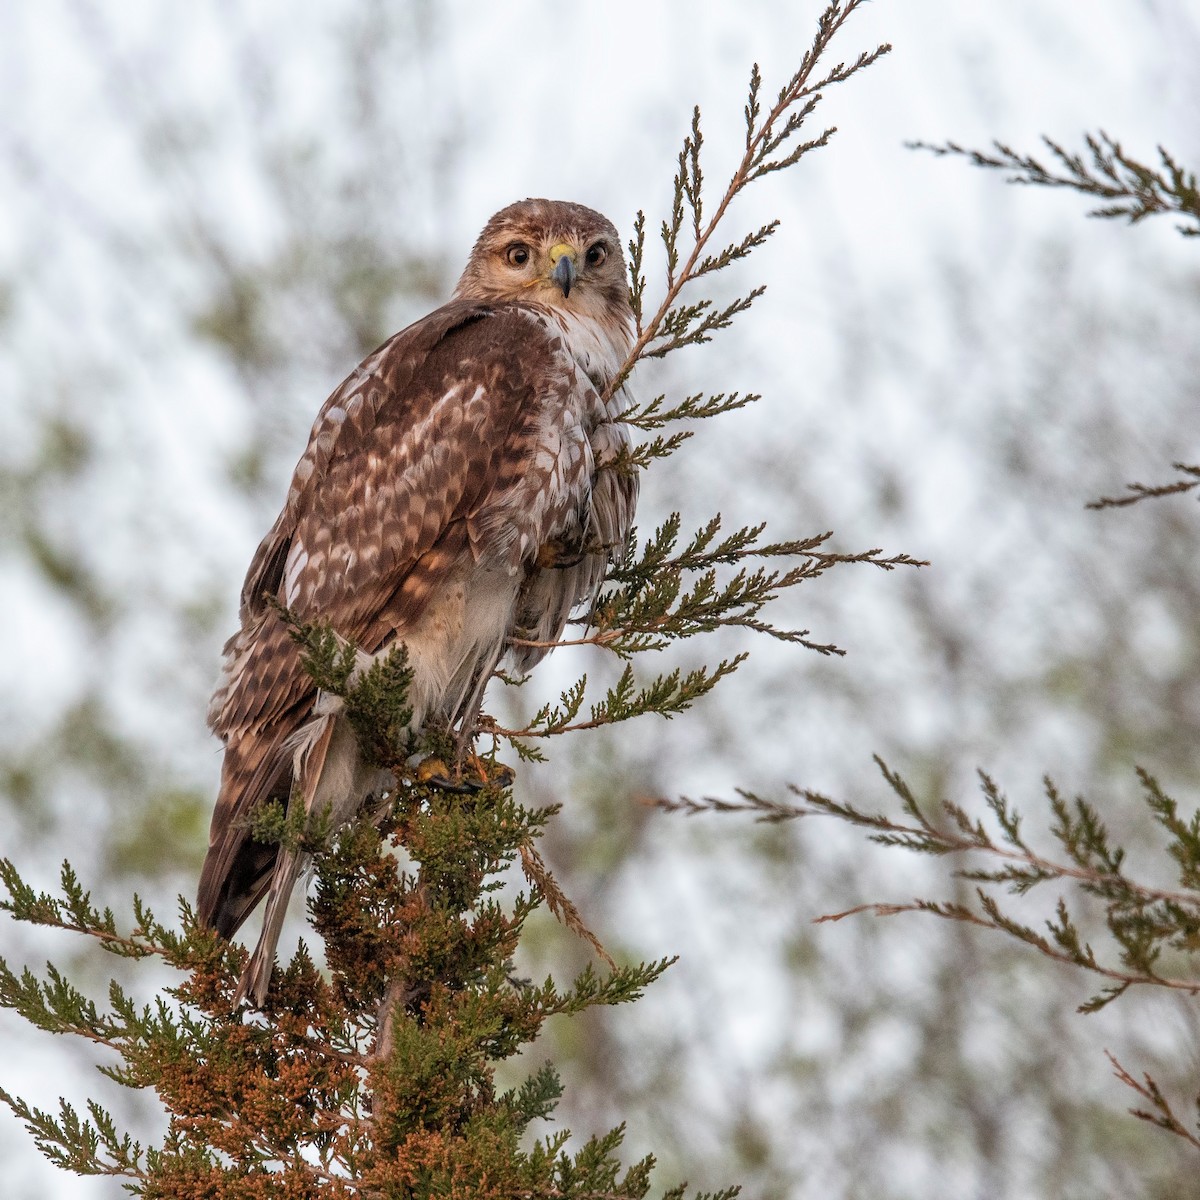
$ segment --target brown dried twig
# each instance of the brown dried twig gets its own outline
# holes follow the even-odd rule
[[[1119,1080],[1152,1105],[1155,1111],[1151,1112],[1137,1107],[1129,1109],[1130,1114],[1181,1137],[1196,1149],[1200,1151],[1200,1139],[1180,1121],[1156,1082],[1148,1073],[1144,1073],[1141,1082],[1134,1078],[1122,1065],[1111,1052],[1105,1051],[1107,1056],[1114,1069],[1114,1073]]]
[[[575,905],[560,887],[532,842],[525,842],[519,847],[523,872],[526,878],[538,891],[557,920],[590,945],[611,970],[616,970],[616,963],[596,936],[585,924]]]
[[[1200,466],[1177,462],[1172,464],[1174,469],[1192,478],[1179,480],[1173,483],[1162,485],[1145,485],[1135,482],[1125,486],[1130,494],[1116,497],[1103,497],[1086,505],[1087,509],[1097,510],[1131,505],[1146,499],[1184,493],[1200,487]]]

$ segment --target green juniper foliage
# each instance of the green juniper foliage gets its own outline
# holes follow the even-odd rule
[[[154,1087],[171,1117],[163,1145],[145,1149],[117,1131],[113,1117],[92,1102],[85,1118],[64,1100],[57,1113],[40,1112],[4,1093],[52,1162],[80,1173],[120,1175],[135,1193],[153,1197],[369,1195],[645,1195],[650,1162],[618,1171],[619,1130],[568,1155],[562,1133],[521,1146],[531,1121],[549,1114],[560,1090],[555,1074],[545,1066],[512,1092],[494,1089],[494,1064],[515,1054],[551,1016],[634,1000],[668,963],[619,967],[602,978],[589,968],[568,988],[514,979],[510,960],[525,921],[541,899],[527,892],[505,907],[495,896],[503,871],[552,814],[524,809],[509,794],[486,788],[470,798],[410,784],[379,828],[366,819],[342,832],[318,862],[311,916],[328,949],[330,977],[317,971],[302,944],[272,990],[261,1020],[249,1020],[230,1003],[243,951],[196,927],[185,904],[179,930],[167,928],[135,900],[133,930],[121,934],[110,911],[99,912],[66,866],[59,897],[36,893],[22,883],[10,862],[0,868],[14,918],[88,934],[110,952],[133,957],[157,956],[184,975],[151,1005],[138,1006],[114,983],[103,1010],[50,966],[45,977],[0,971],[0,999],[40,1028],[82,1036],[116,1053],[120,1063],[101,1065],[105,1074],[128,1087]],[[398,872],[388,845],[404,845],[415,869]]]
[[[546,1019],[635,1000],[670,963],[614,964],[551,875],[535,846],[556,809],[527,809],[514,797],[510,772],[489,769],[476,792],[436,786],[407,767],[413,751],[450,756],[447,731],[408,732],[410,673],[401,648],[360,672],[355,651],[329,627],[299,625],[284,611],[314,682],[341,698],[367,758],[394,771],[396,785],[375,809],[338,831],[275,804],[256,817],[255,835],[314,855],[315,883],[307,908],[327,964],[320,969],[304,944],[274,974],[261,1014],[233,1003],[247,951],[196,925],[193,910],[182,900],[177,927],[160,922],[135,896],[131,928],[96,906],[66,863],[58,896],[30,889],[11,862],[0,863],[4,910],[15,920],[85,935],[118,957],[159,960],[178,974],[151,1004],[138,1004],[114,981],[103,1005],[84,995],[51,963],[41,976],[0,963],[0,1002],[40,1029],[74,1035],[103,1048],[102,1072],[125,1087],[153,1089],[167,1115],[167,1132],[159,1145],[139,1145],[94,1101],[43,1112],[5,1091],[0,1094],[53,1164],[76,1173],[115,1176],[134,1195],[168,1198],[453,1197],[636,1200],[649,1192],[652,1158],[621,1166],[622,1127],[570,1148],[567,1130],[537,1136],[532,1122],[552,1116],[562,1088],[552,1066],[541,1066],[509,1092],[496,1088],[495,1067],[535,1041]],[[689,537],[674,514],[641,546],[635,534],[575,641],[602,647],[626,663],[619,681],[595,698],[584,676],[518,730],[480,718],[494,750],[506,742],[523,758],[542,759],[544,739],[648,714],[679,715],[735,670],[745,653],[688,671],[634,668],[679,641],[730,628],[831,654],[837,648],[771,625],[763,611],[773,598],[842,564],[918,565],[910,556],[834,552],[828,534],[771,543],[760,525],[726,532],[717,515]],[[637,341],[614,386],[641,360],[707,342],[763,294],[758,286],[722,308],[698,292],[698,282],[743,260],[776,233],[777,222],[724,241],[728,209],[740,191],[828,144],[833,129],[805,136],[824,89],[847,80],[888,51],[886,45],[828,69],[821,66],[831,42],[864,0],[831,0],[799,68],[770,100],[757,66],[750,75],[744,152],[714,204],[703,180],[701,114],[695,111],[678,160],[671,214],[660,225],[666,278],[660,305],[647,316],[646,216],[638,213],[630,249]],[[642,470],[680,449],[691,433],[681,423],[725,416],[758,399],[747,393],[720,392],[672,400],[660,395],[628,415],[631,424],[653,436],[610,470]],[[593,948],[607,969],[585,968],[569,987],[518,978],[513,961],[525,923],[542,904]],[[528,887],[502,898],[518,864]]]
[[[762,544],[763,525],[743,528],[719,540],[720,516],[715,517],[680,547],[680,516],[674,513],[640,549],[610,573],[610,585],[600,595],[585,632],[571,643],[598,645],[625,659],[665,649],[676,642],[723,628],[740,627],[825,654],[843,654],[837,646],[810,641],[805,630],[780,629],[759,618],[763,608],[783,590],[819,577],[837,564],[867,563],[885,570],[922,564],[905,554],[884,558],[878,549],[846,555],[822,550],[832,533],[779,544]],[[629,662],[617,682],[584,711],[586,675],[562,693],[557,704],[543,706],[522,729],[494,728],[494,732],[508,739],[523,757],[539,755],[526,741],[607,725],[650,712],[668,717],[684,711],[735,669],[748,656],[743,652],[714,666],[660,674],[649,683],[639,684]],[[786,558],[794,564],[783,568],[745,567],[742,563]],[[732,566],[737,570],[722,578],[719,568]]]

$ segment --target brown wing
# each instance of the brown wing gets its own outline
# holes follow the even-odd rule
[[[227,643],[223,676],[209,709],[210,726],[227,742],[222,780],[199,889],[198,916],[228,936],[245,919],[267,886],[276,848],[249,839],[245,818],[268,796],[289,799],[291,763],[288,741],[310,716],[315,690],[300,665],[297,651],[264,595],[275,596],[305,619],[326,618],[339,633],[372,654],[421,614],[432,593],[463,556],[518,571],[548,539],[577,519],[592,477],[590,449],[575,412],[590,387],[537,315],[516,306],[487,307],[461,301],[447,306],[397,335],[366,360],[325,403],[295,472],[286,505],[254,557],[241,596],[241,630]]]

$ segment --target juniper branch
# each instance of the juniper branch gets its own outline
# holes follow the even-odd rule
[[[690,395],[670,408],[664,408],[667,396],[659,395],[650,401],[626,411],[621,418],[624,423],[644,431],[652,431],[684,419],[706,419],[747,406],[761,399],[760,394],[732,392],[708,395],[701,393]]]
[[[909,143],[910,148],[926,150],[938,156],[957,156],[980,168],[1009,171],[1008,183],[1069,189],[1110,202],[1092,210],[1088,215],[1103,218],[1122,218],[1133,224],[1150,216],[1171,213],[1184,217],[1186,223],[1177,227],[1184,236],[1200,236],[1200,193],[1195,172],[1186,171],[1166,149],[1158,146],[1159,166],[1152,167],[1129,156],[1116,140],[1101,130],[1098,135],[1085,135],[1086,154],[1071,152],[1047,136],[1042,139],[1054,162],[1050,167],[1031,155],[1023,154],[998,141],[993,143],[994,154],[966,148],[952,141],[939,145],[922,142]]]
[[[838,921],[850,916],[866,914],[888,917],[910,912],[923,913],[1005,934],[1032,946],[1044,956],[1065,964],[1084,968],[1102,977],[1116,981],[1119,987],[1103,990],[1077,1007],[1077,1012],[1088,1013],[1098,1011],[1134,985],[1155,986],[1180,991],[1192,996],[1200,995],[1200,979],[1175,979],[1147,971],[1125,971],[1099,962],[1088,944],[1077,941],[1074,923],[1064,926],[1051,921],[1046,923],[1056,936],[1050,941],[1029,926],[1014,920],[1001,910],[993,897],[978,888],[977,897],[982,911],[978,912],[963,904],[916,899],[910,902],[869,902],[835,913],[825,914],[812,919],[817,924]]]
[[[1200,466],[1177,462],[1172,464],[1175,470],[1188,477],[1168,484],[1147,486],[1137,482],[1126,485],[1126,489],[1131,494],[1115,497],[1103,497],[1086,505],[1088,509],[1098,510],[1108,508],[1128,506],[1150,498],[1155,498],[1184,493],[1200,487]]]
[[[0,1087],[0,1099],[29,1130],[39,1150],[54,1165],[81,1175],[140,1178],[144,1175],[143,1148],[128,1135],[118,1134],[112,1115],[94,1102],[87,1103],[91,1119],[84,1118],[65,1100],[60,1099],[58,1115],[36,1108]]]
[[[1132,1115],[1180,1137],[1200,1151],[1200,1138],[1177,1117],[1171,1105],[1156,1082],[1148,1073],[1144,1073],[1141,1081],[1137,1080],[1122,1065],[1111,1052],[1105,1051],[1118,1079],[1152,1105],[1154,1112],[1135,1107],[1128,1110]],[[1196,1127],[1200,1131],[1200,1121]]]
[[[688,814],[744,812],[769,823],[819,815],[832,816],[865,829],[872,841],[924,853],[999,860],[1000,866],[966,865],[953,874],[975,883],[978,907],[920,899],[902,903],[868,903],[818,919],[835,920],[865,911],[886,917],[904,912],[923,912],[1005,933],[1034,947],[1045,956],[1080,967],[1115,982],[1080,1006],[1080,1012],[1094,1012],[1136,985],[1157,986],[1200,995],[1200,978],[1174,977],[1158,968],[1163,949],[1189,951],[1200,930],[1200,812],[1183,819],[1176,804],[1146,772],[1139,772],[1145,804],[1168,838],[1168,851],[1178,867],[1180,888],[1160,888],[1133,879],[1123,870],[1124,850],[1114,844],[1094,808],[1080,797],[1069,805],[1048,778],[1044,785],[1052,820],[1050,833],[1062,848],[1065,857],[1052,857],[1032,849],[1022,832],[1020,816],[988,775],[979,773],[985,803],[1000,830],[998,836],[961,806],[944,801],[937,807],[944,820],[936,821],[924,811],[903,779],[877,760],[890,789],[900,798],[906,819],[863,810],[810,790],[791,788],[798,801],[769,800],[743,790],[732,800],[709,797],[655,801],[663,810]],[[1106,926],[1117,945],[1121,966],[1102,962],[1084,937],[1061,896],[1043,934],[1006,914],[988,887],[1001,887],[1013,895],[1024,895],[1041,884],[1067,881],[1104,904]]]
[[[817,138],[797,143],[796,136],[819,103],[823,89],[846,80],[891,51],[886,43],[862,54],[850,65],[841,62],[817,80],[814,73],[844,23],[866,0],[831,0],[819,19],[816,34],[798,69],[781,89],[774,104],[763,114],[760,71],[753,65],[745,113],[747,125],[744,151],[711,215],[706,217],[702,203],[703,177],[700,165],[702,141],[699,109],[694,109],[691,127],[679,155],[671,213],[661,224],[661,237],[666,255],[666,289],[658,308],[647,322],[642,319],[645,283],[643,272],[645,213],[639,212],[635,221],[635,237],[630,241],[631,276],[638,335],[628,356],[606,391],[609,396],[623,385],[636,363],[645,357],[661,357],[684,346],[707,341],[713,332],[725,327],[763,292],[759,287],[719,311],[708,300],[680,305],[680,295],[687,284],[742,258],[766,242],[778,227],[774,221],[714,252],[708,249],[733,199],[755,180],[793,165],[806,154],[827,144],[836,129],[827,127]],[[691,244],[685,255],[679,243],[690,213]]]
[[[620,723],[651,712],[668,719],[688,709],[745,661],[747,653],[741,653],[730,659],[722,659],[716,667],[702,666],[685,673],[680,668],[657,676],[647,684],[638,686],[631,667],[627,665],[617,683],[607,690],[602,698],[591,705],[587,717],[577,720],[585,695],[586,677],[582,678],[560,697],[559,705],[545,705],[525,727],[516,729],[493,725],[493,731],[519,747],[524,739],[544,739]]]
[[[906,554],[883,557],[880,549],[848,554],[821,550],[832,535],[827,533],[790,542],[762,543],[763,525],[745,527],[720,537],[721,517],[714,517],[683,543],[680,536],[681,518],[675,512],[655,531],[642,547],[610,572],[609,583],[586,619],[590,631],[584,636],[549,643],[515,638],[513,644],[539,646],[595,644],[625,658],[725,627],[740,627],[825,654],[843,654],[836,645],[811,641],[806,630],[781,629],[759,618],[763,609],[783,592],[820,576],[838,564],[869,564],[888,571],[898,566],[921,566],[927,564]],[[762,564],[781,558],[802,559],[798,565],[776,569]],[[735,568],[730,575],[721,568]]]

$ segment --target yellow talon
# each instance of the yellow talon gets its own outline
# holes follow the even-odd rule
[[[416,768],[416,777],[422,783],[427,783],[435,779],[444,780],[449,778],[450,774],[449,768],[444,761],[436,756],[431,755],[423,760]]]

